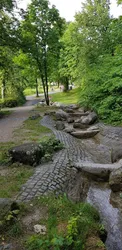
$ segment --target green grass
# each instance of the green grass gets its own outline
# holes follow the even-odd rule
[[[0,164],[2,164],[8,162],[8,151],[11,147],[15,146],[15,143],[13,142],[9,142],[3,143],[5,142],[0,142]]]
[[[65,93],[66,92],[57,93],[52,95],[51,97],[51,101],[56,102],[67,104],[76,104],[78,102],[79,98],[79,91],[80,93],[79,89],[80,90],[79,88],[76,88],[72,90]]]
[[[29,250],[37,250],[35,249],[43,250],[52,249],[57,250],[61,250],[65,249],[70,250],[70,249],[75,250],[84,250],[84,245],[89,234],[97,235],[99,231],[100,226],[99,221],[99,215],[95,208],[93,208],[90,204],[82,203],[74,203],[67,199],[66,195],[56,198],[55,196],[51,196],[47,197],[47,196],[40,197],[33,203],[33,207],[45,208],[45,211],[47,211],[48,216],[40,220],[40,225],[46,225],[47,230],[48,234],[45,236],[40,236],[32,235],[27,239],[26,248]]]
[[[13,164],[13,166],[8,167],[7,166],[5,175],[0,175],[0,197],[3,198],[11,198],[13,197],[19,192],[22,185],[23,184],[28,180],[31,175],[32,177],[32,175],[34,171],[31,167],[19,165],[17,164]]]
[[[36,94],[36,88],[27,88],[24,90],[24,94],[25,96],[34,95]],[[51,87],[49,85],[49,92],[52,91],[53,88],[54,91],[58,89],[58,87],[57,86]],[[43,87],[40,86],[39,89],[39,94],[42,94],[43,92]]]
[[[24,94],[25,96],[34,95],[36,94],[36,88],[27,88],[24,90]],[[42,93],[43,93],[43,88],[41,87],[39,87],[39,94]]]
[[[47,134],[51,134],[52,132],[51,130],[45,127],[40,124],[41,118],[40,116],[39,118],[38,118],[34,120],[30,119],[30,118],[25,121],[21,127],[21,128],[15,130],[14,133],[15,138],[17,137],[20,141],[21,143],[25,141],[37,141],[41,138],[45,137]]]

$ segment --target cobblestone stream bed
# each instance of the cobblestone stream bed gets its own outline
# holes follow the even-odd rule
[[[55,135],[57,139],[59,139],[64,145],[64,149],[55,154],[51,162],[45,163],[40,165],[35,168],[35,172],[33,176],[29,179],[23,187],[18,197],[18,199],[22,201],[26,201],[30,200],[35,197],[50,192],[63,193],[67,191],[68,185],[74,185],[75,180],[77,175],[77,170],[74,168],[70,169],[70,163],[81,161],[93,162],[97,163],[99,158],[100,163],[110,163],[110,155],[109,148],[96,143],[95,141],[90,139],[86,141],[75,138],[68,134],[62,131],[55,130],[55,123],[49,116],[45,116],[41,121],[41,125],[45,126],[51,129]]]
[[[83,140],[77,139],[66,133],[55,129],[55,122],[48,116],[44,116],[41,121],[41,125],[45,126],[51,129],[55,135],[64,145],[64,149],[60,151],[54,155],[52,161],[38,166],[35,168],[35,172],[33,176],[26,182],[21,191],[17,199],[21,201],[28,201],[37,196],[42,195],[46,195],[51,192],[56,193],[54,194],[68,193],[69,196],[75,200],[83,200],[84,196],[86,198],[84,191],[82,190],[85,185],[85,191],[88,191],[88,195],[86,200],[96,207],[99,211],[102,219],[108,232],[107,244],[106,245],[108,250],[122,250],[122,221],[118,209],[114,209],[109,202],[110,194],[110,190],[99,186],[95,187],[93,183],[82,183],[82,174],[75,169],[70,167],[70,163],[81,161],[84,162],[84,161],[98,163],[111,163],[111,159],[110,155],[112,139],[114,144],[118,144],[118,135],[121,131],[118,130],[118,134],[112,133],[109,128],[105,134],[106,127],[100,125],[100,129],[104,131],[99,136],[94,139]],[[119,225],[116,224],[119,222]]]

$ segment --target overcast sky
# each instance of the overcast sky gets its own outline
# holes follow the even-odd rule
[[[75,14],[75,12],[80,11],[81,9],[81,4],[82,0],[50,0],[50,3],[55,5],[60,12],[60,15],[66,19],[68,21],[72,21]],[[111,14],[115,17],[119,17],[117,16],[122,15],[122,7],[117,7],[116,0],[111,0]],[[31,0],[19,0],[17,1],[21,3],[18,5],[22,8],[26,8],[27,4],[31,2]]]

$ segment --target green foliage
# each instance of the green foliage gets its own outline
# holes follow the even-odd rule
[[[16,98],[12,97],[14,98],[11,97],[3,99],[5,100],[0,100],[0,107],[3,108],[7,107],[10,108],[15,107],[21,105],[25,103],[25,98],[21,93],[20,95],[17,99],[17,96]]]
[[[16,107],[18,104],[17,99],[7,98],[6,100],[5,98],[2,102],[2,99],[0,103],[1,107],[1,108],[10,107],[8,108]]]
[[[47,161],[52,160],[52,156],[54,152],[62,149],[63,148],[63,144],[58,140],[54,137],[49,137],[51,138],[47,138],[45,141],[41,141],[40,145],[41,144],[43,148],[44,156],[41,160],[42,162],[45,161],[43,162]]]
[[[35,201],[38,206],[42,205],[43,207],[45,204],[48,209],[48,216],[47,223],[48,235],[42,236],[32,236],[27,240],[26,247],[29,250],[36,250],[34,249],[42,250],[46,249],[63,250],[63,249],[68,250],[72,249],[73,250],[83,250],[84,248],[85,241],[90,232],[91,231],[95,233],[99,232],[99,216],[96,210],[91,205],[87,204],[80,203],[76,204],[72,202],[67,199],[66,195],[56,198],[55,196],[51,196],[47,197],[48,196],[37,198],[39,199]],[[58,231],[58,226],[63,223],[64,223],[65,227],[65,231]]]
[[[92,66],[89,70],[87,75],[83,80],[82,85],[82,89],[80,101],[80,104],[86,106],[90,108],[94,108],[97,112],[100,118],[106,122],[112,123],[114,124],[121,123],[122,121],[121,117],[122,107],[122,82],[121,61],[121,55],[119,54],[115,54],[114,57],[110,55],[107,55],[103,57],[99,58],[97,65],[96,64]]]
[[[27,54],[28,58],[29,56],[33,62],[33,65],[35,65],[39,72],[41,79],[43,87],[45,98],[47,105],[49,105],[48,87],[48,83],[49,77],[56,64],[57,59],[59,56],[60,42],[59,40],[62,33],[64,22],[64,21],[59,15],[59,13],[55,6],[50,6],[48,1],[46,0],[39,1],[35,0],[33,0],[29,6],[28,7],[24,20],[21,24],[20,30],[22,39],[22,46],[23,52]]]
[[[25,166],[27,167],[18,164],[14,165],[7,168],[6,169],[6,174],[2,176],[1,174],[0,179],[0,197],[6,198],[10,198],[15,197],[15,195],[19,192],[22,185],[23,184],[27,181],[30,176],[32,176],[33,172],[33,169],[29,167]]]

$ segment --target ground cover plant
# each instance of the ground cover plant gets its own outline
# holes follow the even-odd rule
[[[17,244],[17,240],[20,244],[16,245],[16,249],[31,250],[71,250],[78,250],[85,249],[86,242],[89,237],[94,235],[97,239],[95,245],[95,249],[103,249],[104,245],[99,237],[103,231],[104,233],[104,227],[100,223],[99,219],[99,215],[95,208],[93,208],[90,204],[82,203],[74,203],[67,198],[65,194],[62,196],[56,197],[55,195],[43,196],[39,197],[35,200],[31,201],[32,202],[25,205],[20,205],[19,211],[15,212],[16,216],[14,216],[14,213],[9,212],[7,218],[8,229],[6,231],[2,230],[2,237],[4,237],[4,241],[12,239],[15,244]],[[46,226],[46,234],[41,235],[34,233],[34,227],[35,223]],[[29,218],[30,215],[30,221],[33,216],[36,221],[32,221],[28,226],[24,224],[25,218]],[[34,217],[34,213],[37,209],[40,213],[37,220],[36,216]]]

